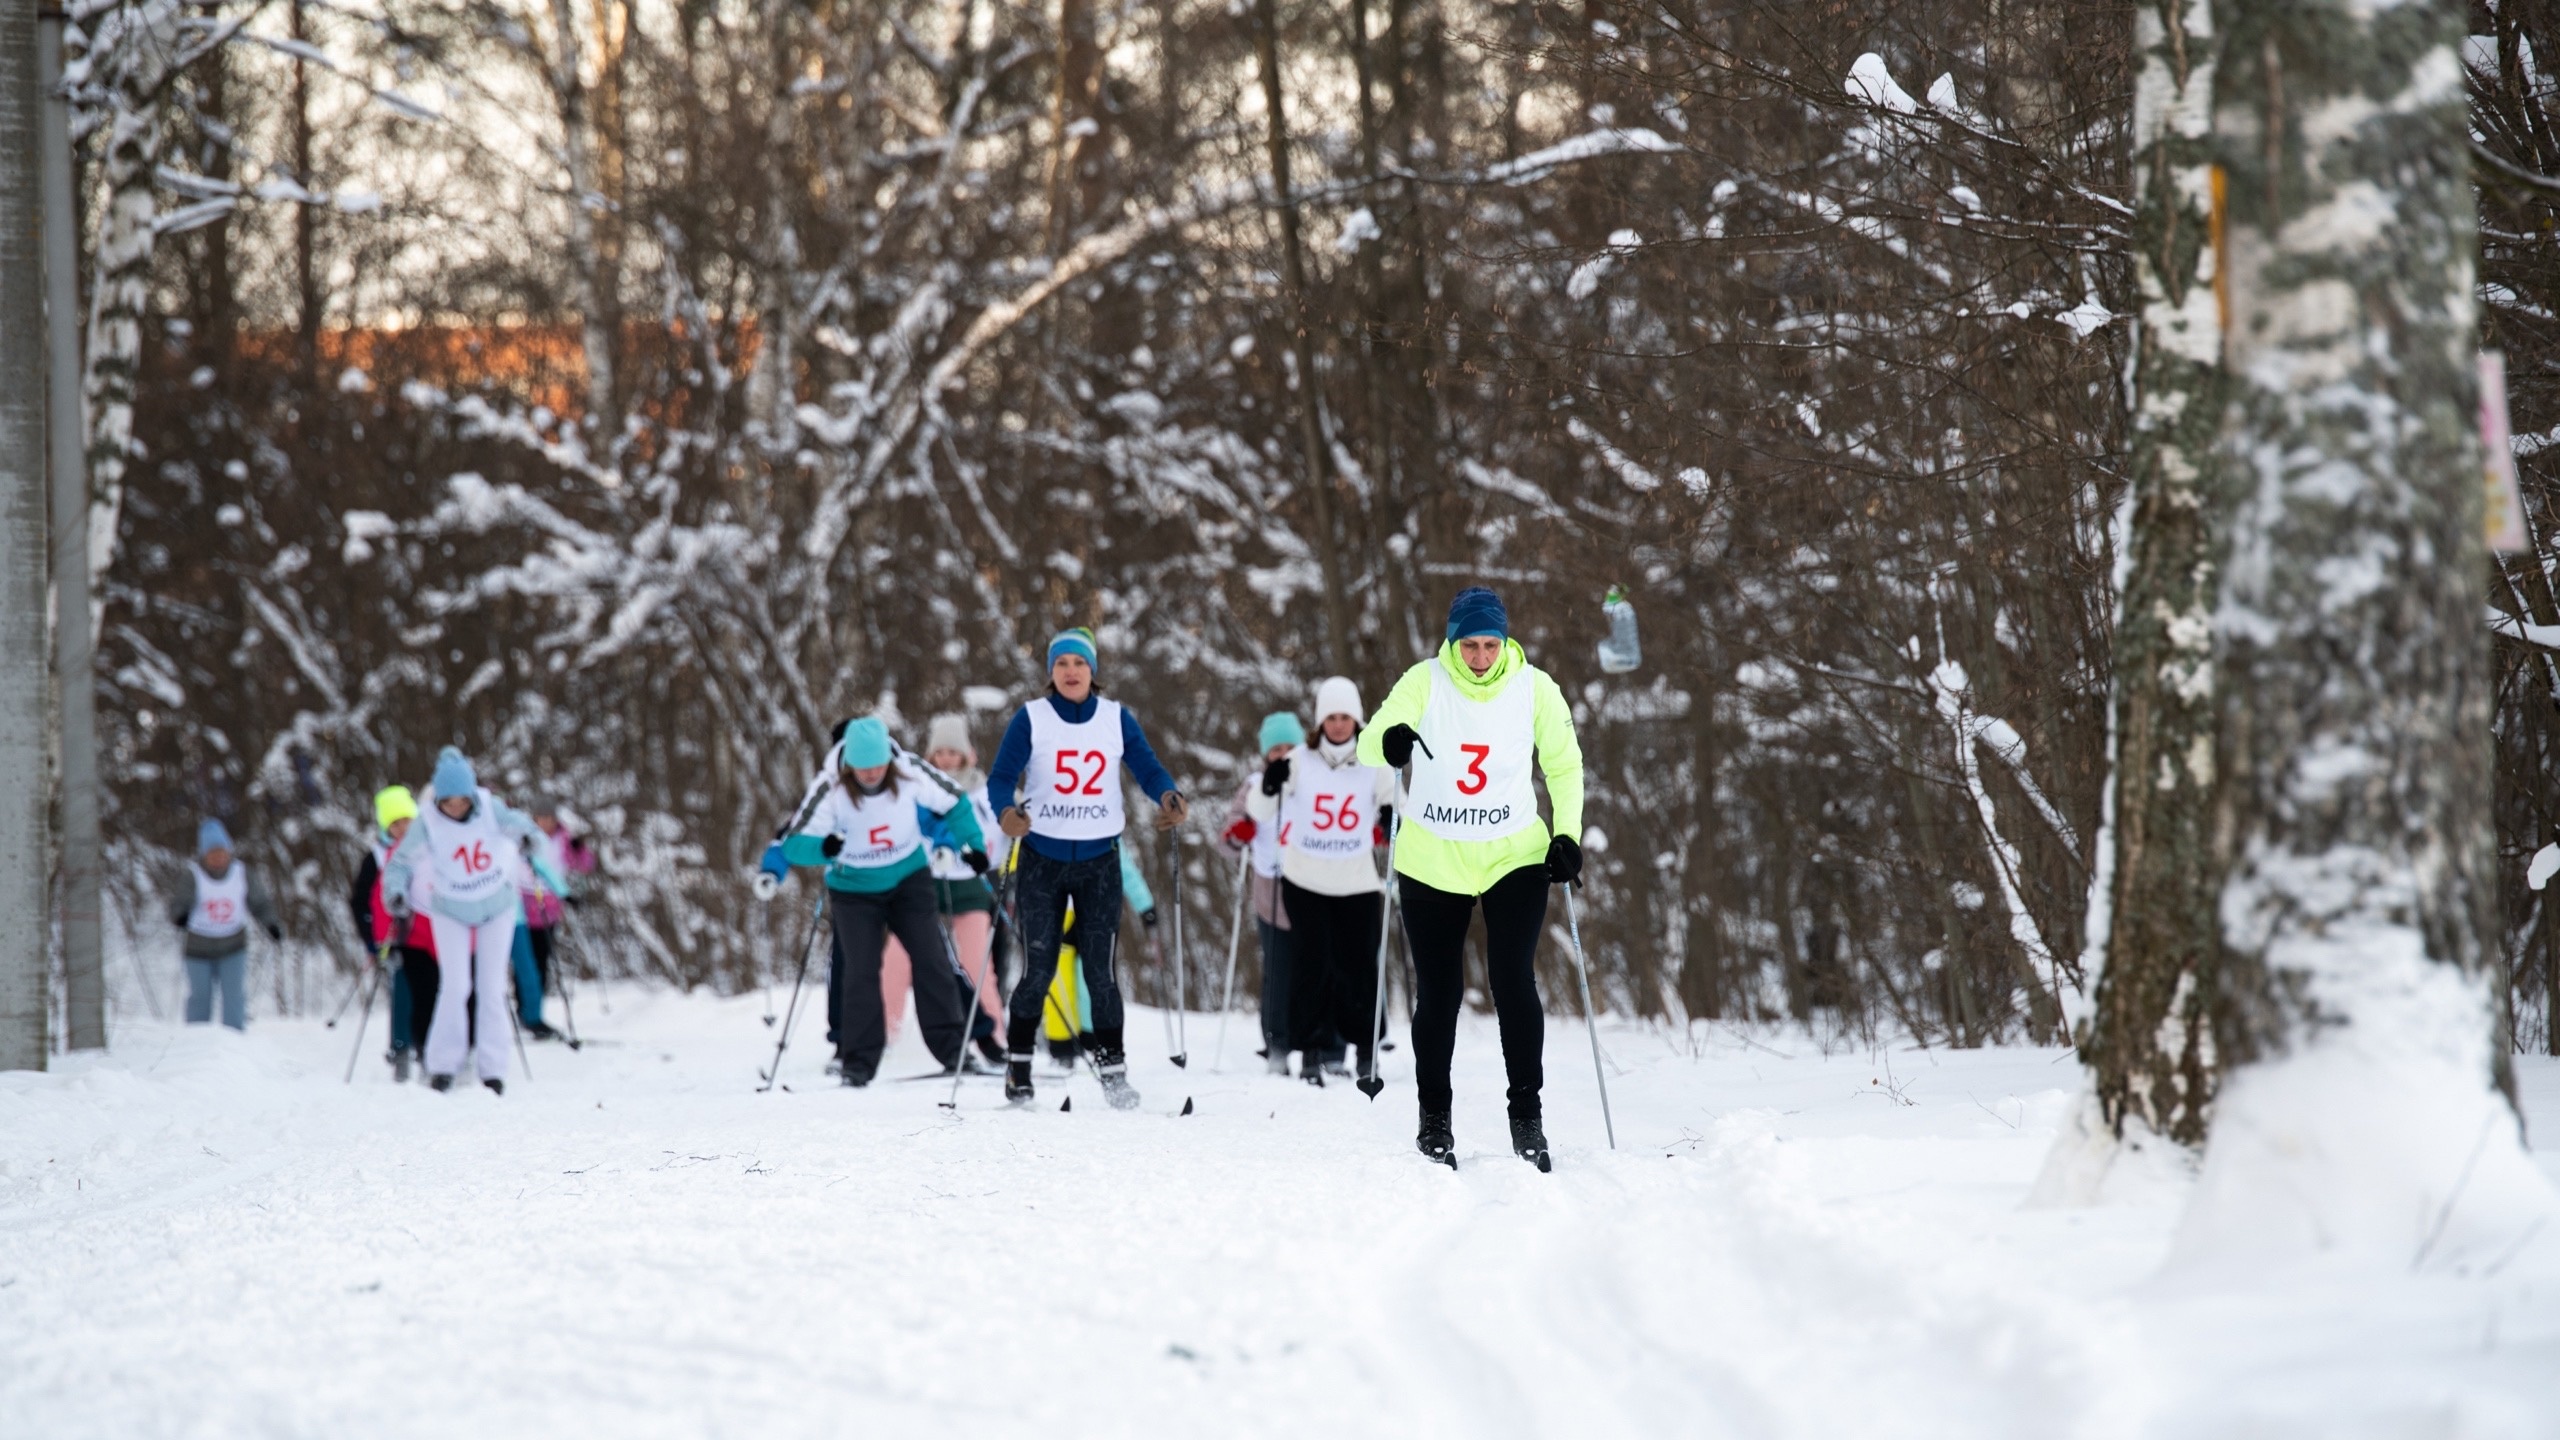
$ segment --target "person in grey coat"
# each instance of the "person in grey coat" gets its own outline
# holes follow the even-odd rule
[[[269,894],[255,876],[233,855],[231,838],[221,821],[207,818],[199,827],[196,858],[183,869],[169,896],[168,916],[184,934],[184,960],[188,984],[185,1019],[193,1025],[211,1021],[216,987],[220,990],[223,1024],[238,1031],[246,1028],[246,933],[252,920],[274,940],[281,940],[280,922]]]

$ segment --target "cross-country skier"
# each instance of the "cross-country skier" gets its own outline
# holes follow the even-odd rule
[[[1372,852],[1383,843],[1394,795],[1394,773],[1383,766],[1361,763],[1355,752],[1363,717],[1357,686],[1346,677],[1334,676],[1321,683],[1315,696],[1319,730],[1313,742],[1268,761],[1247,807],[1256,825],[1273,827],[1281,837],[1282,903],[1290,923],[1294,953],[1289,1002],[1290,1048],[1302,1054],[1301,1076],[1311,1085],[1323,1085],[1326,1037],[1356,1037],[1361,1076],[1375,1075],[1377,954],[1385,895]]]
[[[419,806],[406,786],[389,786],[375,795],[374,804],[377,832],[359,865],[350,894],[350,910],[369,957],[397,930],[399,938],[385,961],[390,967],[392,1048],[389,1056],[396,1082],[409,1080],[413,1061],[422,1060],[440,983],[430,922],[422,915],[413,915],[406,925],[395,927],[382,893],[382,863],[415,821]]]
[[[215,991],[220,990],[222,1024],[237,1031],[246,1029],[246,933],[252,920],[274,940],[281,940],[280,922],[267,891],[251,870],[235,856],[230,835],[221,820],[208,818],[199,825],[195,858],[180,873],[169,893],[167,913],[173,925],[184,933],[183,958],[188,987],[185,1022],[198,1025],[212,1020]]]
[[[948,964],[938,922],[921,815],[938,816],[960,842],[974,872],[986,867],[985,842],[970,808],[896,757],[884,722],[874,715],[853,721],[842,733],[834,782],[784,846],[787,860],[797,866],[823,866],[840,957],[837,1054],[843,1084],[864,1087],[874,1078],[887,1039],[879,981],[883,949],[891,932],[940,975]],[[964,998],[956,985],[937,982],[915,988],[921,1030],[928,1048],[947,1069],[960,1065],[965,1028]]]
[[[1361,734],[1357,752],[1364,763],[1413,768],[1394,864],[1418,985],[1413,1030],[1420,1112],[1417,1147],[1434,1159],[1454,1164],[1450,1064],[1464,987],[1463,952],[1471,915],[1481,905],[1485,921],[1487,970],[1499,1024],[1508,1082],[1508,1111],[1515,1152],[1545,1168],[1548,1162],[1541,1112],[1543,1016],[1532,967],[1552,884],[1574,882],[1581,868],[1582,760],[1568,704],[1551,676],[1528,663],[1520,645],[1508,637],[1507,612],[1493,590],[1469,586],[1451,601],[1441,652],[1406,671]],[[1539,818],[1531,774],[1532,759],[1544,777],[1553,812],[1553,833]]]
[[[551,870],[568,882],[568,888],[560,891],[541,883],[537,872],[528,867],[519,878],[524,902],[526,934],[540,993],[546,995],[556,990],[555,958],[558,930],[565,920],[566,906],[579,903],[579,879],[595,870],[595,857],[587,845],[563,820],[558,803],[548,795],[538,797],[529,813],[543,836],[530,847],[549,856]],[[532,1030],[538,1038],[556,1038],[548,1024],[536,1024]]]
[[[1122,894],[1120,838],[1125,823],[1124,771],[1158,807],[1157,828],[1170,829],[1185,819],[1187,803],[1156,757],[1135,715],[1098,692],[1095,635],[1079,626],[1059,633],[1048,645],[1049,691],[1019,708],[1007,728],[989,777],[989,796],[1005,834],[1022,842],[1015,884],[1015,913],[1027,949],[1024,972],[1014,989],[1008,1021],[1007,1101],[1031,1103],[1033,1047],[1059,956],[1066,907],[1072,902],[1079,916],[1080,969],[1093,1003],[1094,1062],[1113,1107],[1134,1108],[1139,1098],[1126,1079],[1123,1002],[1112,966]]]
[[[1260,1022],[1268,1068],[1274,1075],[1287,1075],[1291,1042],[1290,981],[1294,939],[1281,897],[1283,839],[1280,825],[1257,822],[1251,814],[1254,797],[1260,793],[1261,770],[1257,769],[1240,784],[1229,804],[1221,839],[1229,854],[1248,853],[1249,891],[1261,961]],[[1285,759],[1305,738],[1304,726],[1292,712],[1273,712],[1262,720],[1257,738],[1264,766]]]
[[[958,836],[944,823],[938,824],[930,867],[937,909],[963,973],[958,979],[965,1007],[975,1007],[970,1014],[970,1037],[986,1061],[1001,1066],[1004,1053],[997,1031],[1002,1022],[1002,998],[995,976],[995,898],[988,882],[972,865]],[[1011,845],[997,828],[965,716],[947,714],[934,717],[928,728],[925,761],[970,796],[968,808],[980,831],[989,873],[1000,873]],[[908,963],[902,943],[894,935],[889,942],[891,963]]]
[[[405,924],[414,912],[428,919],[442,973],[426,1045],[426,1067],[434,1090],[449,1091],[468,1054],[488,1089],[502,1095],[508,1067],[510,1029],[505,1011],[513,945],[522,910],[512,865],[523,839],[541,835],[529,817],[504,805],[479,783],[470,761],[454,746],[440,750],[420,812],[383,863],[385,904],[395,922]]]

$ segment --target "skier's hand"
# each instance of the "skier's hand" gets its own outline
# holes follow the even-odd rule
[[[1031,831],[1031,822],[1025,811],[1018,806],[1005,808],[999,818],[999,828],[1009,839],[1020,839]]]
[[[1159,921],[1158,911],[1152,907],[1141,912],[1140,919],[1143,926],[1151,931],[1158,927]]]
[[[1249,817],[1239,819],[1227,828],[1222,837],[1227,844],[1240,850],[1251,843],[1258,831],[1257,823]]]
[[[1270,760],[1264,769],[1260,783],[1261,792],[1267,796],[1277,796],[1282,792],[1291,772],[1291,761],[1289,756],[1283,755]]]
[[[1407,765],[1420,738],[1417,731],[1409,725],[1400,723],[1387,729],[1381,737],[1381,749],[1383,757],[1390,768],[1400,769]]]
[[[984,876],[991,867],[991,861],[985,850],[974,848],[962,850],[960,859],[977,875]]]
[[[385,904],[386,912],[395,921],[404,923],[412,917],[413,909],[406,894],[394,894],[386,898]]]
[[[821,854],[830,860],[834,858],[844,849],[842,837],[831,834],[823,839],[820,846]]]
[[[1158,830],[1169,831],[1181,825],[1187,818],[1187,803],[1178,791],[1168,791],[1159,803],[1159,810],[1154,823]]]
[[[1379,811],[1377,820],[1373,828],[1373,846],[1383,848],[1390,844],[1392,834],[1393,806],[1382,806]]]
[[[789,868],[782,843],[777,841],[764,848],[759,857],[758,868],[760,872],[771,877],[778,884],[788,876]]]
[[[1563,835],[1555,835],[1551,841],[1546,862],[1547,876],[1550,883],[1571,885],[1577,883],[1582,867],[1582,851],[1577,842]]]

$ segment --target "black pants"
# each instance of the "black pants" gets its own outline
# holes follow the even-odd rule
[[[1535,981],[1534,959],[1548,903],[1548,884],[1542,863],[1514,869],[1480,896],[1453,894],[1400,875],[1400,895],[1416,973],[1417,1004],[1412,1026],[1420,1107],[1426,1111],[1447,1111],[1452,1101],[1450,1070],[1457,1020],[1465,991],[1464,950],[1471,913],[1481,903],[1486,923],[1488,978],[1497,1013],[1508,1083],[1508,1111],[1515,1119],[1540,1116],[1543,1078],[1543,1012]]]
[[[1096,1049],[1113,1053],[1123,1052],[1124,1003],[1116,981],[1113,958],[1123,898],[1117,847],[1086,860],[1068,862],[1048,858],[1024,844],[1015,875],[1015,915],[1023,933],[1026,963],[1012,990],[1008,1013],[1007,1049],[1014,1058],[1032,1056],[1064,939],[1063,917],[1071,901],[1077,917],[1076,943],[1085,993],[1090,998]]]
[[[410,994],[411,1035],[404,1041],[423,1057],[427,1034],[434,1014],[441,976],[440,966],[432,950],[403,945],[396,948],[398,962]]]
[[[1365,1073],[1375,1040],[1376,963],[1383,894],[1332,896],[1309,890],[1283,880],[1282,895],[1294,942],[1289,1048],[1306,1054],[1312,1062],[1347,1038],[1358,1047]]]
[[[527,935],[544,996],[558,994],[554,976],[554,928],[547,926],[527,926]]]
[[[880,974],[887,936],[894,933],[908,953],[915,974],[912,989],[923,1039],[935,1059],[947,1067],[959,1063],[966,1023],[955,986],[934,979],[951,965],[928,873],[919,869],[886,893],[870,894],[830,891],[829,899],[841,962],[831,986],[834,1011],[838,1018],[836,1048],[846,1077],[865,1083],[876,1073],[886,1041]]]

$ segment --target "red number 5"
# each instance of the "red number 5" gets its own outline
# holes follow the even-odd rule
[[[891,826],[885,824],[872,827],[869,833],[868,842],[869,848],[876,850],[888,848],[890,842]]]
[[[1482,793],[1489,785],[1489,778],[1483,767],[1490,751],[1489,745],[1473,744],[1462,744],[1459,749],[1470,757],[1466,767],[1465,777],[1459,780],[1456,787],[1461,794],[1472,796]]]

